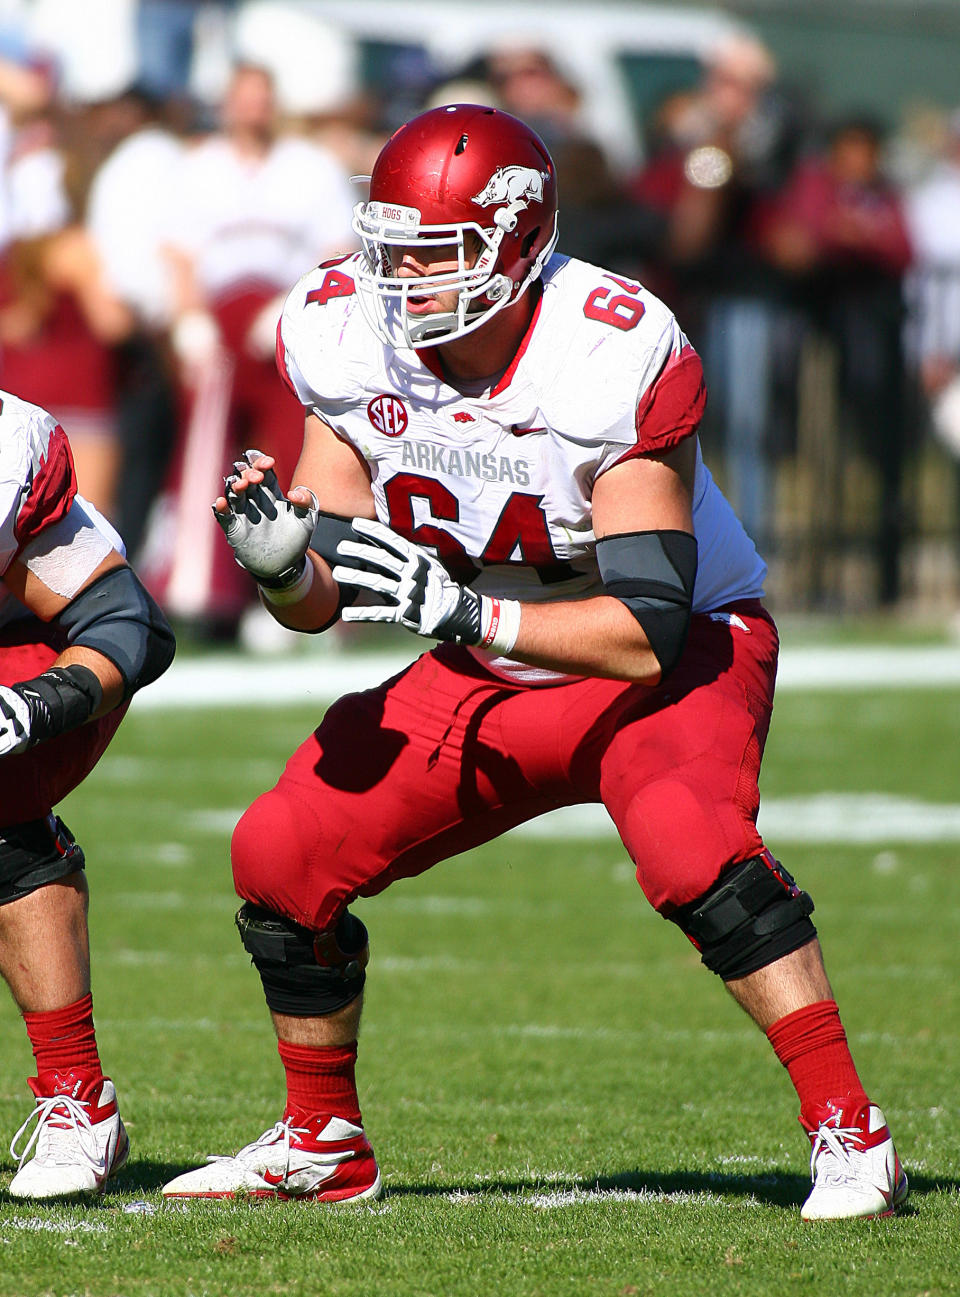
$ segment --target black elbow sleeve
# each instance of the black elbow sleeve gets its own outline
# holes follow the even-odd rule
[[[171,664],[175,651],[175,636],[161,609],[128,565],[111,569],[82,591],[59,615],[58,620],[67,632],[69,642],[73,645],[90,648],[102,654],[115,665],[123,680],[125,698],[157,679]]]
[[[686,532],[669,530],[610,535],[598,540],[596,550],[600,573],[606,592],[623,603],[641,626],[665,677],[677,664],[685,646],[691,615],[698,556],[696,537]]]
[[[318,511],[315,525],[309,547],[332,567],[346,560],[336,552],[339,542],[347,539],[355,541],[361,539],[353,530],[351,521],[340,516],[322,511]]]
[[[332,568],[338,564],[351,566],[351,559],[338,553],[337,547],[340,541],[347,539],[357,541],[361,539],[353,529],[351,521],[335,514],[319,511],[309,548],[321,557]],[[359,593],[356,587],[339,586],[339,599],[336,611],[330,621],[317,628],[317,633],[326,630],[340,618],[343,608],[354,603]]]

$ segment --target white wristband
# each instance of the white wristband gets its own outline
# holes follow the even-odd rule
[[[303,574],[291,585],[284,588],[270,588],[263,586],[259,587],[262,597],[267,601],[275,605],[288,605],[298,602],[304,598],[313,584],[315,570],[312,562],[307,558]]]
[[[482,622],[482,634],[479,646],[500,655],[507,655],[513,648],[518,637],[521,619],[521,605],[517,600],[501,599],[495,597],[481,596]]]

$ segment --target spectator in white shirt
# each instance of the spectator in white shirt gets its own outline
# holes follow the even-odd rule
[[[241,63],[233,72],[221,109],[221,129],[187,152],[172,187],[175,197],[168,242],[174,269],[174,320],[171,337],[191,413],[181,435],[175,470],[173,520],[163,529],[172,539],[172,551],[147,568],[172,614],[201,628],[230,634],[250,598],[248,586],[208,523],[207,506],[219,488],[223,466],[253,444],[276,457],[281,480],[288,481],[301,447],[301,418],[295,402],[276,379],[273,362],[277,322],[288,285],[323,259],[353,250],[352,193],[343,167],[330,153],[312,142],[281,132],[272,78],[263,68]]]

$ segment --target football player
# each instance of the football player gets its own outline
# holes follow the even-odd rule
[[[122,542],[111,526],[79,495],[69,443],[55,417],[7,392],[0,393],[0,970],[23,1016],[38,1071],[28,1082],[37,1104],[10,1144],[19,1165],[8,1191],[14,1198],[44,1200],[97,1195],[128,1158],[128,1142],[112,1081],[104,1075],[99,1056],[92,1010],[84,853],[53,808],[90,773],[117,729],[131,694],[164,672],[174,654],[174,638],[162,614],[124,559]]]
[[[170,1198],[248,1195],[337,1201],[375,1198],[382,1182],[361,1122],[354,1072],[368,933],[348,905],[565,803],[602,802],[616,824],[649,902],[684,933],[769,1039],[799,1093],[801,1122],[812,1143],[813,1188],[802,1209],[806,1219],[887,1214],[908,1192],[883,1114],[867,1097],[850,1055],[811,919],[812,903],[757,833],[759,764],[771,714],[778,649],[777,629],[761,601],[766,567],[702,462],[696,431],[706,402],[700,361],[669,310],[639,283],[558,254],[555,168],[541,140],[519,120],[491,108],[454,104],[429,111],[400,128],[382,149],[354,221],[363,252],[318,266],[289,293],[278,331],[278,366],[308,412],[294,488],[281,496],[271,459],[250,451],[213,507],[238,560],[258,581],[266,605],[284,625],[313,632],[343,620],[393,623],[440,643],[379,688],[340,699],[239,822],[231,844],[241,938],[261,977],[287,1075],[287,1104],[278,1122],[238,1153],[177,1177],[163,1191]]]

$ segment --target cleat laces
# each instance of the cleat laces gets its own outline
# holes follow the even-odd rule
[[[852,1145],[864,1145],[863,1133],[856,1127],[834,1127],[824,1124],[819,1127],[813,1142],[810,1165],[812,1178],[817,1179],[817,1162],[822,1152],[826,1152],[826,1158],[832,1158],[836,1165],[827,1160],[821,1171],[822,1180],[832,1182],[840,1182],[858,1176],[851,1155],[860,1151]]]
[[[311,1135],[309,1128],[293,1126],[293,1117],[286,1117],[276,1123],[256,1140],[243,1147],[234,1155],[214,1155],[207,1158],[208,1164],[228,1162],[248,1162],[256,1164],[262,1160],[257,1156],[261,1150],[283,1145],[283,1172],[271,1172],[271,1178],[278,1176],[276,1188],[288,1186],[293,1176],[327,1167],[335,1167],[355,1154],[352,1150],[341,1150],[334,1152],[306,1151],[306,1159],[298,1164],[292,1157],[293,1149],[302,1145],[302,1137]],[[316,1177],[316,1183],[321,1183],[327,1176],[322,1174]]]
[[[95,1172],[100,1173],[105,1169],[105,1155],[100,1155],[95,1134],[87,1112],[89,1101],[76,1099],[68,1095],[55,1095],[38,1099],[36,1107],[17,1131],[10,1145],[10,1154],[18,1160],[18,1169],[22,1166],[36,1145],[36,1157],[42,1161],[63,1165],[76,1163],[78,1150]],[[35,1119],[37,1124],[22,1152],[18,1152],[17,1144]]]

